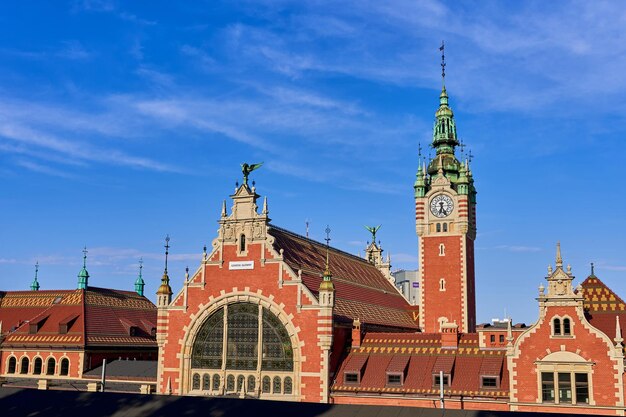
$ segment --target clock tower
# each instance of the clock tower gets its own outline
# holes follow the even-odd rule
[[[474,242],[476,235],[476,192],[468,160],[460,161],[456,158],[455,149],[460,143],[457,138],[455,121],[452,110],[448,105],[448,97],[444,83],[440,97],[440,105],[436,112],[432,145],[437,154],[427,164],[420,162],[415,183],[416,221],[416,230],[419,237],[419,260],[420,306],[419,325],[423,332],[439,332],[445,323],[458,325],[458,331],[463,333],[474,332],[476,322],[474,259]]]

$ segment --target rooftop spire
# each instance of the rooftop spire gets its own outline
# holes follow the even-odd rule
[[[169,243],[170,239],[169,235],[166,235],[165,242],[166,242],[165,246],[165,266],[163,275],[161,280],[161,284],[157,291],[158,296],[162,295],[166,297],[166,302],[162,303],[158,300],[160,306],[165,304],[169,304],[171,298],[172,290],[169,284],[170,280],[168,274],[168,261],[169,247],[170,249]]]
[[[591,277],[595,277],[594,268],[594,264],[595,263],[591,262],[591,271],[590,275]]]
[[[433,141],[432,145],[436,150],[437,155],[444,154],[454,154],[454,150],[455,146],[459,145],[456,134],[456,128],[453,113],[448,104],[448,97],[445,85],[445,45],[443,41],[439,49],[441,52],[442,84],[442,90],[440,96],[440,105],[436,113],[436,118],[433,136]]]
[[[562,269],[563,263],[561,253],[561,251],[560,242],[557,242],[556,255],[556,266],[557,268],[561,267]]]
[[[140,257],[139,264],[139,275],[135,282],[135,291],[136,291],[138,295],[142,296],[144,295],[144,291],[145,283],[142,277],[143,261],[142,257],[141,259]]]
[[[89,274],[86,268],[86,264],[87,254],[88,252],[85,246],[82,252],[83,252],[83,267],[79,273],[78,276],[78,289],[87,289],[88,285],[88,282]]]
[[[442,63],[441,61],[442,75],[442,83],[443,89],[445,92],[445,65],[446,67],[445,58],[445,45],[443,40],[442,39],[442,43],[439,49],[441,52],[441,57]]]
[[[38,282],[38,271],[39,267],[38,260],[35,265],[35,274],[33,282],[32,282],[30,287],[32,291],[39,291],[40,288],[40,284]]]
[[[325,268],[323,276],[323,280],[319,287],[320,291],[326,290],[329,291],[334,291],[334,285],[332,282],[332,275],[330,271],[329,262],[329,250],[330,234],[331,230],[328,224],[325,230],[326,234],[326,257]]]

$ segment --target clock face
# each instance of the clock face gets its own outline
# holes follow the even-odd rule
[[[447,194],[442,194],[435,197],[431,200],[430,209],[432,214],[438,218],[442,218],[446,217],[451,214],[454,207],[453,201]]]

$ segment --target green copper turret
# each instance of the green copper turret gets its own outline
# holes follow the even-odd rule
[[[140,260],[140,266],[139,275],[134,284],[136,293],[140,296],[144,296],[144,291],[145,283],[142,277],[143,260]]]
[[[30,286],[31,290],[34,291],[39,291],[40,287],[40,285],[38,281],[38,268],[39,266],[38,261],[35,266],[36,266],[35,275],[34,279]]]
[[[78,289],[87,289],[88,285],[88,282],[89,274],[86,268],[87,248],[86,250],[86,246],[83,251],[84,256],[83,257],[83,267],[79,273],[78,276]]]

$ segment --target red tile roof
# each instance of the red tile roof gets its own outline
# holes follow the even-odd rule
[[[156,328],[156,308],[149,300],[132,292],[90,287],[86,290],[40,291],[26,291],[0,292],[0,322],[2,322],[3,346],[18,345],[55,345],[87,347],[93,345],[124,346],[134,346],[139,345],[156,347],[155,338],[152,334],[152,328]]]
[[[622,328],[626,325],[626,303],[598,278],[594,275],[590,275],[581,283],[584,309],[586,317],[592,326],[596,327],[612,339],[615,338],[616,322],[616,317],[619,317]]]
[[[329,247],[329,263],[335,287],[335,316],[338,321],[349,322],[357,318],[364,323],[392,328],[417,330],[418,326],[409,313],[411,307],[395,287],[375,266],[364,259],[337,249]],[[275,238],[274,246],[279,252],[282,248],[285,262],[296,272],[302,270],[302,281],[313,294],[317,295],[326,261],[326,245],[271,225],[268,233]]]
[[[397,394],[423,396],[434,396],[439,394],[439,387],[435,387],[433,376],[441,371],[451,376],[450,385],[445,388],[445,395],[498,398],[508,398],[508,372],[505,364],[506,350],[482,349],[478,348],[478,334],[461,334],[458,349],[449,349],[441,348],[440,334],[404,333],[367,333],[361,347],[352,349],[340,366],[331,388],[334,393],[345,392],[371,394]],[[363,365],[360,383],[345,384],[343,375],[346,370],[354,370],[353,362],[357,356]],[[387,385],[387,372],[403,372],[406,370],[402,385]],[[500,386],[494,389],[481,387],[481,376],[499,376]],[[365,356],[367,361],[363,362]]]

